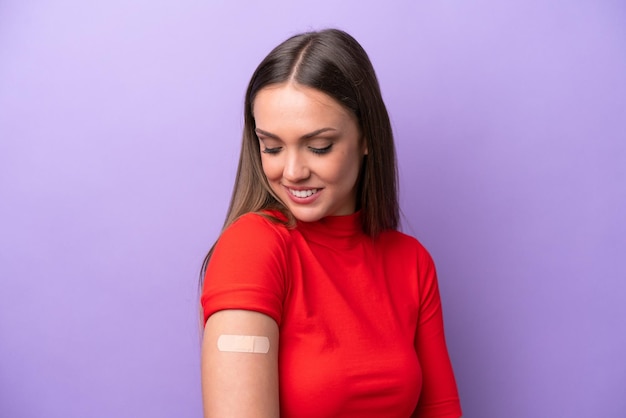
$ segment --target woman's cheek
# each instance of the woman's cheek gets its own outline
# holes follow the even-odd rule
[[[281,176],[282,171],[281,166],[277,158],[267,158],[262,159],[262,165],[264,173],[267,179],[271,181],[279,180]]]

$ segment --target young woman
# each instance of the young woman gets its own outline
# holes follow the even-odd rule
[[[462,413],[444,336],[441,306],[433,260],[417,240],[399,232],[395,153],[391,126],[372,65],[362,47],[347,33],[333,29],[296,35],[277,46],[261,63],[251,78],[245,99],[245,123],[240,160],[233,193],[223,232],[203,265],[204,282],[201,300],[205,322],[202,352],[202,380],[205,417],[441,417],[458,418]]]

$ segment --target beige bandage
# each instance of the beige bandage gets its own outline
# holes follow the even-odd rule
[[[223,335],[218,336],[217,346],[219,351],[226,352],[258,353],[268,353],[270,346],[269,338],[262,336],[232,335]]]

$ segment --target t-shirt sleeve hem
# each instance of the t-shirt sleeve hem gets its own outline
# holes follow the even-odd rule
[[[265,306],[249,304],[230,304],[224,303],[220,304],[214,303],[216,304],[212,304],[210,309],[204,309],[204,322],[206,322],[210,316],[217,312],[227,310],[243,310],[257,312],[268,316],[276,322],[279,327],[280,325],[280,320],[281,316],[279,312],[269,309]]]

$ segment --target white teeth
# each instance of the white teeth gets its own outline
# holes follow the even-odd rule
[[[318,191],[318,189],[301,190],[297,190],[289,189],[289,192],[293,195],[300,198],[304,198],[308,197],[312,195]]]

